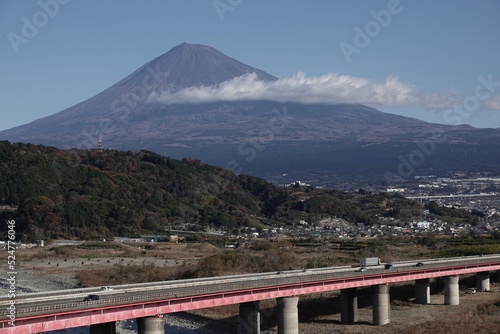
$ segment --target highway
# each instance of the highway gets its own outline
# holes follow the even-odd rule
[[[485,197],[495,197],[499,195],[496,193],[481,193],[479,194],[459,194],[439,195],[431,195],[413,196],[409,196],[406,198],[411,199],[442,199],[449,198],[447,199],[462,198]]]
[[[321,281],[344,280],[360,281],[384,276],[410,274],[417,272],[432,272],[459,266],[467,265],[471,266],[489,263],[500,264],[500,255],[486,255],[469,257],[393,262],[393,269],[385,270],[383,265],[373,266],[364,272],[358,272],[359,267],[353,267],[349,266],[278,272],[259,273],[170,281],[112,286],[112,291],[102,291],[98,288],[88,288],[36,293],[20,294],[16,297],[16,318],[38,316],[44,314],[52,314],[56,312],[69,312],[77,310],[109,308],[118,305],[130,305],[149,302],[169,300],[174,301],[189,298],[193,300],[199,298],[207,298],[215,294],[249,290],[258,288],[267,289],[273,287],[283,287],[299,283],[307,284]],[[4,296],[0,298],[0,321],[7,319],[7,313],[6,308],[12,300]],[[100,300],[86,302],[82,301],[88,294],[96,294],[100,295]],[[414,266],[417,262],[421,262],[425,265],[421,267]]]

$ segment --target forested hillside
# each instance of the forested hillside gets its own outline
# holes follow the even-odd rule
[[[272,215],[280,200],[286,200],[286,194],[261,179],[244,176],[239,177],[226,170],[192,160],[180,161],[163,157],[150,152],[133,152],[86,150],[62,150],[42,146],[0,142],[0,205],[17,206],[17,210],[2,210],[1,219],[16,219],[18,232],[26,239],[48,239],[64,237],[96,238],[117,235],[136,235],[142,231],[162,231],[170,224],[182,222],[193,225],[195,229],[203,229],[210,226],[229,228],[248,224],[247,214],[259,214]]]
[[[284,188],[277,187],[260,178],[243,175],[238,176],[227,170],[195,160],[185,159],[181,161],[164,157],[148,151],[80,150],[64,150],[31,144],[11,143],[4,141],[0,143],[0,220],[15,219],[17,237],[23,241],[74,237],[87,239],[108,238],[114,236],[134,236],[148,232],[161,232],[180,224],[195,231],[206,230],[210,228],[222,229],[229,232],[237,232],[239,227],[251,226],[258,227],[262,224],[292,224],[295,219],[306,219],[313,223],[324,217],[338,217],[352,223],[374,224],[379,217],[393,217],[401,221],[410,221],[422,214],[422,206],[399,195],[373,194],[362,190],[352,193],[295,186]],[[2,232],[7,229],[2,223]]]

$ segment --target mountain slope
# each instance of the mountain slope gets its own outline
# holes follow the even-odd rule
[[[74,106],[55,114],[32,122],[28,124],[0,132],[0,138],[16,142],[25,142],[74,147],[75,143],[81,147],[85,147],[78,137],[101,132],[111,122],[127,121],[129,113],[142,113],[152,107],[147,101],[150,95],[165,92],[175,92],[181,89],[203,85],[211,86],[250,73],[255,73],[260,80],[273,81],[278,79],[265,72],[242,63],[221,53],[213,48],[205,45],[183,43],[166,53],[147,63],[131,74],[102,92]],[[58,138],[54,141],[48,138]],[[96,144],[95,140],[92,145]]]

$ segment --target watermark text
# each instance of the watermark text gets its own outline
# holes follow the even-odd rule
[[[16,278],[17,274],[16,267],[16,247],[15,238],[16,240],[15,220],[7,220],[7,239],[8,237],[7,246],[7,264],[8,268],[7,275],[8,292],[7,297],[9,298],[9,302],[7,308],[7,316],[9,319],[8,324],[11,326],[15,326],[16,316]]]
[[[25,16],[21,17],[22,25],[19,34],[10,31],[7,35],[7,39],[8,39],[12,48],[16,54],[20,52],[20,46],[28,44],[30,40],[36,37],[41,29],[47,25],[51,19],[55,17],[59,13],[60,5],[65,5],[71,0],[39,0],[38,3],[40,9],[29,18]]]

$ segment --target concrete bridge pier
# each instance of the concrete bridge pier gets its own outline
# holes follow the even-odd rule
[[[238,326],[237,333],[240,334],[260,334],[260,318],[259,301],[254,302],[240,303],[239,308]]]
[[[430,302],[430,280],[428,279],[420,279],[415,281],[415,303],[420,304],[429,304]]]
[[[489,291],[490,289],[490,277],[489,272],[478,272],[476,275],[476,286],[478,290],[483,291]]]
[[[89,334],[116,334],[116,323],[114,322],[109,322],[105,323],[93,324],[89,326]]]
[[[138,334],[164,334],[165,330],[165,318],[161,315],[156,317],[150,316],[152,317],[142,317],[136,319],[137,323],[138,330]]]
[[[372,296],[373,318],[373,324],[377,326],[384,325],[390,322],[390,303],[389,284],[373,285],[372,288]]]
[[[444,278],[444,304],[447,305],[459,305],[459,277],[457,276],[449,276]]]
[[[340,294],[341,312],[341,323],[346,324],[353,324],[358,321],[358,307],[357,288],[350,288],[346,289],[342,289]]]
[[[277,298],[278,314],[278,334],[298,334],[298,297],[286,297],[282,298]]]

